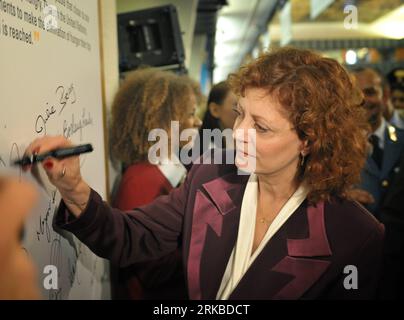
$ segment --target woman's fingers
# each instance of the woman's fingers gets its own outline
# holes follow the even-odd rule
[[[62,136],[46,136],[39,138],[35,139],[27,148],[24,153],[25,156],[30,155],[43,153],[60,148],[72,146],[71,142]],[[55,180],[58,172],[61,172],[61,168],[63,164],[61,164],[62,161],[54,158],[50,158],[43,161],[42,165],[47,173],[51,180]],[[24,171],[30,170],[32,166],[28,165],[23,168]]]
[[[81,177],[79,156],[70,156],[62,159],[58,159],[51,157],[44,159],[41,164],[33,164],[34,168],[39,165],[42,165],[50,181],[59,191],[66,202],[69,209],[74,215],[79,216],[85,208],[91,193],[91,189],[90,188]],[[60,148],[72,146],[72,143],[68,140],[61,136],[45,136],[34,141],[29,145],[25,152],[26,155],[31,155],[35,153],[43,154],[43,153]]]
[[[58,159],[51,157],[47,158],[40,164],[33,164],[36,165],[42,165],[51,183],[55,185],[60,191],[72,190],[81,180],[79,156],[74,156],[62,159]],[[71,142],[62,136],[44,136],[33,141],[28,147],[25,152],[26,155],[31,155],[36,153],[41,154],[56,149],[69,147],[73,145]],[[32,168],[32,166],[28,166],[22,169],[26,171]]]
[[[44,137],[38,138],[33,141],[27,148],[24,154],[29,155],[47,152],[55,149],[67,147],[72,146],[72,143],[67,139],[62,136],[46,136]]]
[[[51,158],[44,160],[42,164],[42,165],[46,172],[49,178],[52,182],[59,180],[59,179],[64,177],[66,170],[66,166],[63,161],[57,159]]]

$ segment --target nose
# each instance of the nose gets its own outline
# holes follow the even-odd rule
[[[247,121],[245,118],[241,120],[236,120],[233,130],[233,139],[236,141],[244,143],[247,143],[249,139],[248,136],[248,130],[251,129],[248,125]]]
[[[195,116],[194,119],[194,125],[196,128],[200,128],[202,124],[202,123],[201,119],[197,116]]]
[[[236,143],[245,144],[247,144],[249,140],[248,135],[248,130],[243,128],[238,128],[240,127],[236,128],[235,129],[233,132],[233,139],[234,139]]]

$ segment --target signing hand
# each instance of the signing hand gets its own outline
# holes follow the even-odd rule
[[[60,159],[50,158],[42,162],[42,164],[47,174],[50,181],[60,192],[65,203],[71,212],[77,217],[79,216],[86,206],[90,193],[90,188],[84,181],[81,176],[80,167],[79,156],[67,157],[69,158]],[[72,142],[61,136],[47,136],[34,140],[28,147],[25,152],[26,155],[31,155],[35,153],[43,153],[60,148],[64,148],[72,146]],[[29,166],[23,170],[30,170],[32,166]]]

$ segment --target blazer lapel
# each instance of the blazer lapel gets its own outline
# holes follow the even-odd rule
[[[197,190],[193,212],[193,217],[188,259],[187,262],[187,272],[189,292],[190,299],[215,299],[218,290],[229,258],[236,241],[241,205],[244,191],[248,180],[248,176],[240,176],[234,173],[232,173],[203,184],[203,189]]]
[[[331,262],[324,260],[314,259],[311,257],[318,257],[331,256],[331,251],[326,233],[324,217],[324,203],[320,202],[316,207],[310,206],[307,210],[308,231],[309,237],[302,239],[287,239],[288,255],[283,258],[279,263],[272,268],[273,271],[288,274],[294,276],[292,280],[274,295],[274,299],[297,299],[302,296],[305,291],[313,285],[326,270]]]
[[[318,257],[327,257],[332,255],[325,229],[324,216],[324,204],[320,203],[315,207],[306,207],[306,200],[273,237],[253,263],[231,295],[229,299],[298,299],[314,284],[329,267],[330,262]]]

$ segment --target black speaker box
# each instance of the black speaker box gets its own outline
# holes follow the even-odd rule
[[[185,57],[181,33],[178,18],[177,9],[172,5],[157,7],[133,12],[123,13],[118,15],[118,35],[119,47],[120,71],[123,72],[135,69],[141,65],[157,67],[176,65],[183,66]]]

